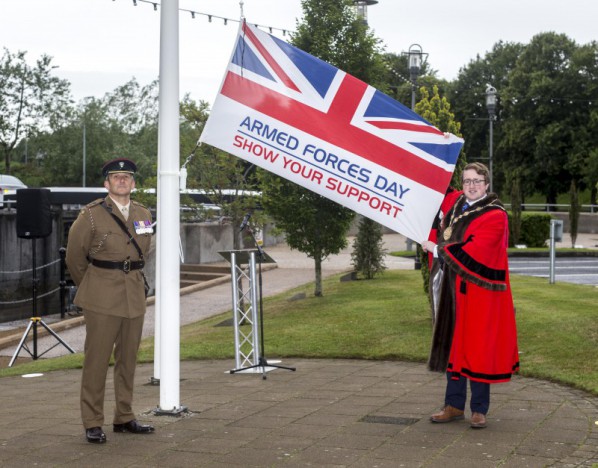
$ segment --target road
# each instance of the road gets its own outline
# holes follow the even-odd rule
[[[555,262],[555,282],[569,282],[579,284],[584,284],[598,286],[598,257],[556,257]],[[549,279],[550,273],[550,261],[549,257],[543,258],[516,257],[509,259],[509,267],[511,274],[516,274],[540,277]]]

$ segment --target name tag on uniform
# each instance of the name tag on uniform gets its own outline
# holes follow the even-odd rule
[[[142,220],[144,221],[134,221],[135,232],[138,234],[153,234],[153,230],[151,221],[147,220]]]

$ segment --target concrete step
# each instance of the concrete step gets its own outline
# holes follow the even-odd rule
[[[211,273],[212,272],[193,271],[181,271],[180,276],[181,280],[191,281],[196,282],[202,281],[206,281],[224,276],[227,274]]]
[[[226,274],[230,274],[230,265],[226,264],[182,264],[180,268],[182,272],[198,272],[207,273]]]
[[[180,268],[180,287],[182,288],[195,285],[199,285],[211,281],[216,281],[219,279],[230,278],[231,273],[229,264],[223,263],[217,264],[182,264]],[[263,272],[277,267],[277,265],[271,263],[263,265]]]
[[[225,277],[230,276],[230,267],[228,267],[224,264],[216,264],[212,265],[208,264],[182,264],[180,268],[180,287],[182,288]]]

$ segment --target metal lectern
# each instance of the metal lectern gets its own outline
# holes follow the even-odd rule
[[[230,371],[231,373],[240,372],[251,372],[258,373],[269,369],[260,369],[260,337],[258,311],[259,313],[258,278],[256,271],[256,257],[260,253],[256,250],[230,250],[230,251],[217,252],[231,264],[231,277],[235,350],[235,369]],[[262,252],[261,263],[276,263],[271,257]],[[243,286],[244,281],[248,286],[246,291]]]

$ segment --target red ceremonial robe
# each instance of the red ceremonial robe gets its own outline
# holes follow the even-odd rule
[[[444,273],[429,365],[431,370],[452,372],[455,379],[462,375],[472,380],[489,383],[507,382],[519,367],[515,316],[509,280],[507,251],[508,243],[508,222],[506,213],[496,195],[490,194],[462,212],[464,196],[458,200],[442,224],[438,254],[444,264]]]

